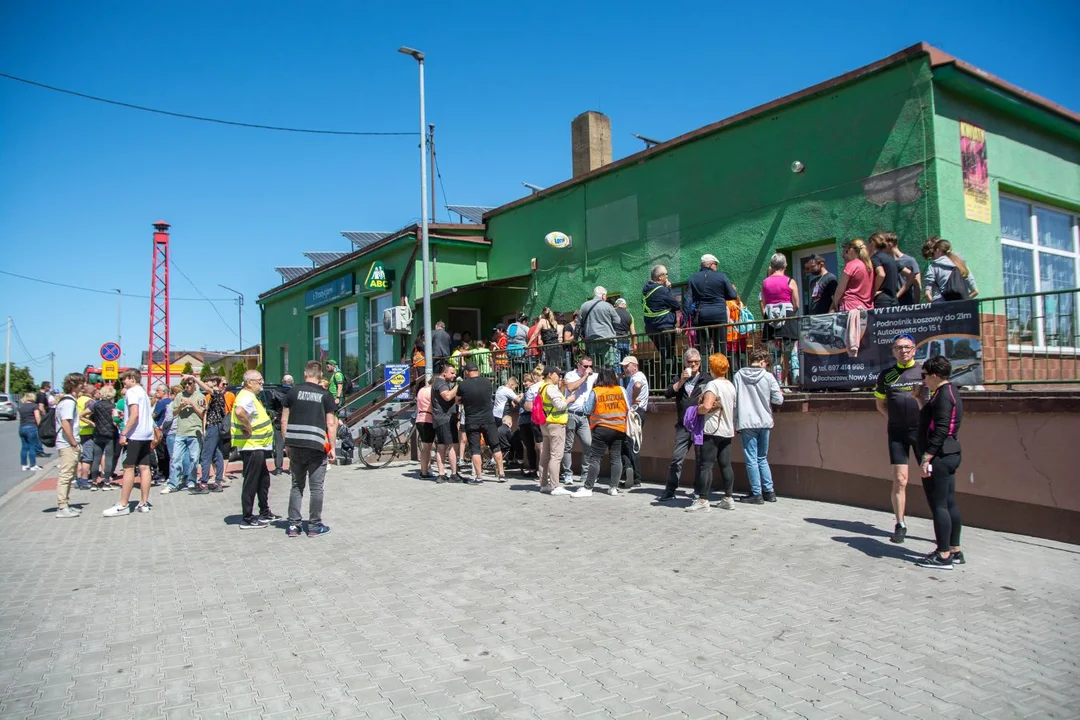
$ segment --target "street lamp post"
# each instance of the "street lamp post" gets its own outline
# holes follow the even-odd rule
[[[427,145],[424,80],[424,53],[418,50],[402,46],[398,51],[414,58],[418,63],[419,69],[420,149],[421,215],[421,238],[424,340],[425,368],[425,378],[429,380],[433,372],[431,301],[429,270],[430,257],[427,198]]]
[[[219,287],[236,294],[238,297],[238,325],[239,347],[238,353],[243,351],[242,332],[242,318],[243,294],[236,290],[226,286],[219,284]]]

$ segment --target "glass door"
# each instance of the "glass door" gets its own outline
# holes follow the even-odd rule
[[[339,320],[339,341],[338,352],[340,353],[341,369],[348,378],[354,379],[360,374],[359,365],[359,346],[358,309],[357,305],[353,304],[338,310]]]
[[[386,293],[369,299],[367,357],[367,371],[381,364],[396,362],[394,355],[394,337],[385,333],[383,329],[383,311],[392,307],[392,293]]]
[[[806,314],[805,308],[809,306],[810,297],[811,277],[805,272],[804,265],[805,261],[814,255],[819,255],[824,260],[827,271],[837,276],[838,270],[838,257],[835,243],[830,243],[813,247],[792,251],[791,273],[796,282],[799,291],[800,301],[800,307],[804,309],[801,314]]]

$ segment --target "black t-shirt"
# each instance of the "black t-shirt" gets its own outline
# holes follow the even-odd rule
[[[450,422],[451,418],[455,416],[454,410],[455,402],[454,398],[448,401],[443,399],[441,393],[453,389],[453,385],[444,378],[438,375],[432,383],[431,402],[433,420],[433,424],[446,424]]]
[[[290,387],[287,394],[281,400],[283,407],[289,408],[289,419],[284,440],[285,446],[306,448],[319,450],[323,449],[327,440],[327,430],[326,415],[335,413],[336,403],[330,392],[317,384],[306,382]]]
[[[913,362],[906,369],[897,364],[885,370],[879,375],[875,388],[875,397],[886,400],[888,416],[888,428],[893,429],[917,429],[919,425],[919,408],[918,403],[911,393],[913,387],[922,383],[921,364]]]
[[[36,404],[45,406],[46,410],[48,409],[48,398],[47,394],[43,391],[39,391],[36,395],[35,402]]]
[[[890,297],[895,298],[900,286],[899,277],[899,273],[895,259],[888,252],[880,251],[871,256],[872,265],[875,269],[879,267],[884,268],[885,274],[884,280],[880,288],[880,292]]]
[[[24,425],[37,425],[37,421],[35,419],[35,413],[38,409],[37,403],[21,403],[18,407],[20,422],[20,427]]]
[[[836,276],[826,271],[824,275],[817,277],[812,280],[809,310],[809,315],[816,315],[829,313],[838,282]]]
[[[615,330],[618,335],[628,335],[630,331],[630,327],[632,322],[632,318],[629,312],[624,308],[616,308],[616,313],[619,317],[619,324],[615,326]]]
[[[464,407],[465,425],[478,424],[489,424],[494,422],[493,412],[492,385],[491,381],[482,377],[464,379],[459,385],[458,394]]]

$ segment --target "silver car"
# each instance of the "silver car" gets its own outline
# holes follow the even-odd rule
[[[9,396],[5,394],[0,394],[0,417],[9,420],[15,420],[18,416],[17,407]]]

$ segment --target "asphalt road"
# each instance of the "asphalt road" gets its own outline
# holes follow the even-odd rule
[[[17,485],[30,474],[20,470],[20,460],[19,456],[21,443],[18,434],[18,421],[0,420],[0,495],[2,495]],[[51,458],[40,458],[39,463],[44,464]],[[48,449],[47,452],[55,452]]]

